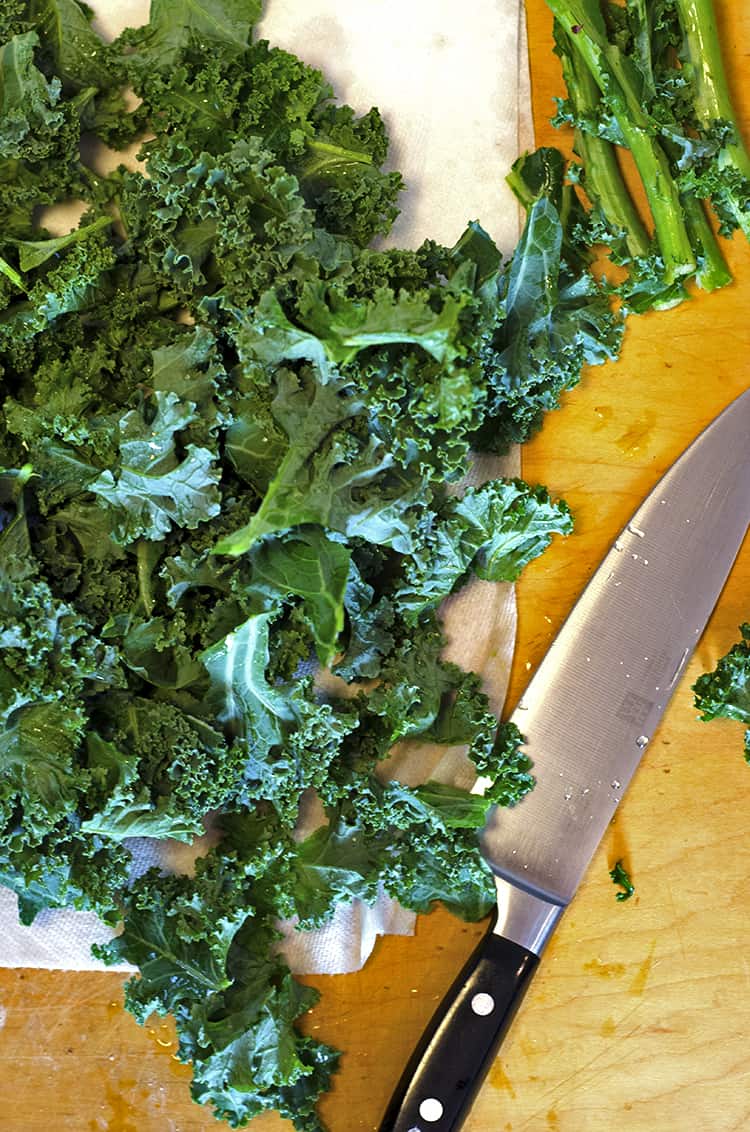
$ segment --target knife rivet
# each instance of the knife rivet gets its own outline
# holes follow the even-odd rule
[[[649,737],[642,735],[636,739],[636,746],[641,749],[644,749],[648,745],[649,741]]]
[[[431,1122],[435,1122],[441,1119],[444,1111],[442,1103],[436,1098],[427,1098],[420,1103],[419,1110],[419,1115],[426,1121]]]
[[[491,995],[487,993],[482,992],[474,995],[471,1001],[471,1007],[474,1013],[481,1016],[486,1016],[492,1013],[495,1007],[495,1001]]]

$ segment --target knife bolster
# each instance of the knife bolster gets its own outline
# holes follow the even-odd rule
[[[538,956],[541,955],[564,910],[564,906],[550,902],[496,875],[497,899],[497,916],[493,929],[494,933],[514,942]]]

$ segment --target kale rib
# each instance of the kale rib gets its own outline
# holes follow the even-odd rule
[[[695,112],[700,126],[709,131],[717,123],[728,125],[731,130],[730,137],[716,156],[722,183],[715,188],[716,203],[726,211],[748,239],[750,239],[750,156],[740,132],[726,74],[718,33],[715,12],[711,0],[675,0],[675,5],[684,37],[684,68],[689,74],[692,85]]]
[[[695,276],[696,281],[702,289],[710,292],[732,283],[732,276],[716,239],[703,202],[695,196],[682,193],[681,198],[687,230],[696,253],[697,262]]]
[[[651,241],[622,175],[614,146],[610,141],[587,130],[577,123],[574,128],[574,150],[582,160],[585,173],[585,189],[593,204],[597,205],[609,226],[616,232],[621,231],[629,254],[632,258],[649,256],[651,249]],[[556,20],[555,35],[562,64],[563,77],[578,121],[596,117],[601,111],[601,97],[599,88],[593,76],[560,23]]]
[[[673,177],[668,157],[655,134],[641,101],[636,74],[632,65],[615,44],[610,43],[597,0],[548,0],[548,5],[568,36],[575,50],[586,65],[600,90],[604,103],[616,120],[625,147],[631,151],[643,183],[654,224],[656,240],[664,263],[663,282],[668,285],[695,271],[696,262],[683,214],[678,187]]]

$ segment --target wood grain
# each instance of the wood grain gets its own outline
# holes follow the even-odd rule
[[[534,986],[466,1125],[466,1132],[734,1132],[750,1128],[750,967],[744,950],[750,913],[748,823],[750,819],[750,771],[741,756],[741,727],[696,722],[689,685],[735,642],[738,624],[750,615],[750,548],[745,548],[684,680],[570,911],[548,951]],[[718,295],[701,295],[676,310],[631,320],[621,361],[590,373],[524,452],[524,475],[566,497],[577,517],[577,532],[531,567],[518,587],[520,629],[510,700],[514,702],[591,571],[633,508],[701,426],[748,384],[750,343],[750,250],[739,238],[725,248],[736,282]],[[189,1070],[175,1062],[173,1033],[166,1023],[142,1030],[122,1011],[119,975],[0,971],[0,1126],[4,1132],[211,1132],[220,1126],[188,1099]],[[332,1132],[371,1132],[423,1024],[482,930],[437,912],[420,920],[415,938],[381,940],[364,972],[345,977],[309,979],[324,992],[321,1005],[305,1020],[308,1030],[345,1050],[335,1088],[321,1106]],[[551,53],[551,18],[543,0],[527,0],[537,141],[559,145],[561,138],[548,124],[553,95],[561,90],[557,61]],[[750,34],[749,6],[722,0],[717,5],[729,70],[744,127],[750,137],[750,81],[746,77]],[[632,901],[618,905],[606,870],[624,855],[638,889]],[[271,1115],[253,1123],[253,1132],[281,1132],[291,1126]]]

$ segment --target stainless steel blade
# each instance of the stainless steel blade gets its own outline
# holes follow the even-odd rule
[[[555,905],[568,905],[697,643],[719,595],[750,523],[750,390],[713,421],[664,476],[611,547],[536,672],[511,718],[523,733],[537,782],[534,790],[513,808],[493,808],[483,834],[483,853],[497,876]]]

